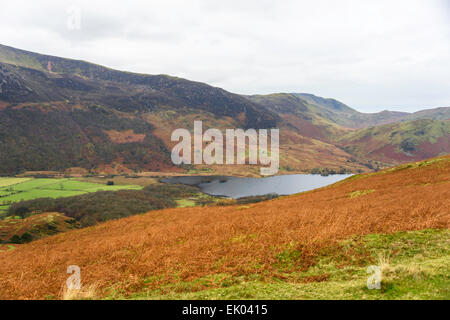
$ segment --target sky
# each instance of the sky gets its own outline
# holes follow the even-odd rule
[[[450,0],[385,0],[369,1],[353,0],[275,1],[257,0],[123,1],[58,1],[0,0],[0,43],[26,50],[69,58],[80,59],[121,70],[152,74],[167,74],[202,82],[241,94],[263,94],[283,92],[302,92],[339,100],[362,112],[377,112],[385,109],[412,112],[426,108],[450,106]]]

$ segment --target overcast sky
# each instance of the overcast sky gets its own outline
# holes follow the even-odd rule
[[[283,92],[305,92],[337,99],[363,112],[374,112],[386,109],[405,111],[414,111],[428,107],[450,106],[450,0],[383,0],[363,1],[359,0],[269,1],[261,0],[119,1],[58,1],[0,0],[0,43],[32,51],[65,57],[85,60],[117,69],[150,74],[168,74],[203,82],[237,93],[248,94]],[[79,29],[77,15],[78,9],[81,13]]]

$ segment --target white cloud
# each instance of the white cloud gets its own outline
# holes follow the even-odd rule
[[[376,1],[340,0],[290,1],[244,0],[218,1],[214,0],[180,1],[130,1],[125,2],[101,1],[34,1],[16,0],[0,4],[0,43],[38,52],[90,61],[123,70],[154,74],[164,73],[204,82],[238,93],[307,92],[338,99],[362,111],[373,112],[388,108],[406,111],[414,111],[425,107],[450,106],[450,7],[446,0],[418,0]],[[67,30],[67,8],[74,5],[81,8],[81,30]]]

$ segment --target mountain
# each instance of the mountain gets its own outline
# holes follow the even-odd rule
[[[450,119],[450,107],[439,108],[424,110],[413,113],[390,111],[386,110],[376,113],[361,113],[334,99],[328,99],[315,96],[315,95],[303,93],[293,93],[291,94],[302,99],[318,109],[322,116],[339,125],[351,128],[365,128],[370,126],[374,126],[405,121],[426,119],[439,120],[445,120]]]
[[[178,170],[171,165],[169,147],[154,131],[164,118],[182,118],[182,122],[193,114],[197,118],[202,114],[215,123],[226,120],[232,127],[251,128],[269,128],[277,126],[278,116],[240,96],[205,84],[163,75],[146,75],[117,71],[86,62],[42,55],[0,45],[0,173],[15,173],[25,170],[62,170],[73,167],[81,167],[89,170],[103,168],[114,172],[118,168],[137,171]],[[193,121],[182,125],[192,127]]]
[[[234,94],[206,84],[164,75],[148,75],[119,71],[87,62],[39,54],[0,45],[0,174],[15,174],[27,171],[47,171],[112,174],[162,171],[219,174],[258,175],[259,167],[223,165],[173,166],[170,157],[170,151],[175,143],[171,141],[171,132],[178,128],[192,129],[195,120],[202,120],[205,128],[280,128],[280,173],[321,171],[326,172],[363,172],[414,159],[418,160],[450,152],[448,145],[449,138],[444,119],[449,118],[450,108],[426,110],[412,114],[386,111],[375,114],[361,113],[334,99],[326,99],[309,94],[295,93],[245,96]],[[382,127],[376,130],[369,127],[402,122],[401,131],[394,139],[387,137],[394,128]],[[378,130],[382,131],[383,143],[377,138],[363,138]],[[425,125],[415,120],[430,119],[435,124]],[[411,140],[410,132],[421,132],[420,138]],[[440,137],[435,131],[442,126]],[[385,152],[379,148],[387,148],[393,152]],[[426,140],[426,146],[420,143]]]
[[[0,72],[2,81],[0,95],[1,100],[12,103],[33,102],[64,101],[88,103],[99,103],[123,112],[139,112],[152,111],[165,106],[170,106],[176,109],[190,108],[210,112],[216,116],[229,116],[242,119],[241,124],[245,128],[275,127],[277,117],[266,110],[262,110],[241,96],[201,83],[164,75],[145,75],[118,71],[86,62],[38,54],[0,45]]]

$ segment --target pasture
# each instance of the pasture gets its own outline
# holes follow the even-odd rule
[[[52,198],[69,197],[94,192],[101,191],[134,190],[140,190],[143,186],[133,185],[111,185],[81,181],[71,178],[26,178],[0,177],[0,217],[6,212],[12,203],[24,200],[31,200],[39,198]]]

